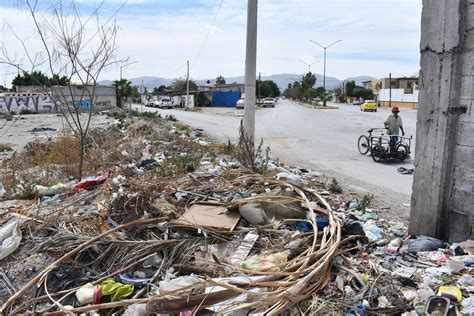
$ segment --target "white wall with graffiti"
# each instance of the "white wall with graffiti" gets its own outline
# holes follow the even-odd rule
[[[55,86],[56,87],[52,87],[52,95],[62,96],[57,98],[51,98],[50,94],[39,92],[10,92],[0,93],[0,113],[10,112],[11,113],[19,113],[23,110],[28,110],[29,112],[44,113],[58,112],[61,103],[57,100],[64,100],[80,110],[89,110],[92,106],[91,101],[86,96],[84,89]],[[94,110],[104,110],[116,106],[116,102],[115,87],[109,86],[94,86]]]
[[[52,101],[49,95],[45,94],[20,94],[4,93],[0,95],[0,113],[10,112],[11,113],[18,113],[23,110],[27,110],[31,112],[57,112],[58,108],[54,101]]]

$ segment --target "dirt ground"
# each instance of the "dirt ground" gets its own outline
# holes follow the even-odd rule
[[[0,144],[8,145],[15,151],[20,149],[30,142],[37,140],[46,140],[55,136],[63,129],[68,128],[68,125],[65,119],[61,116],[57,114],[31,114],[27,115],[15,115],[11,121],[7,121],[6,119],[0,119]],[[107,126],[116,120],[104,115],[92,116],[91,124],[91,128]],[[11,155],[12,151],[0,152],[0,160],[7,158]],[[86,114],[80,119],[85,122],[87,117]]]

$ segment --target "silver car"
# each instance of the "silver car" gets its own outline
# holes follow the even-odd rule
[[[245,98],[242,98],[238,100],[236,104],[236,109],[244,109],[245,103]]]
[[[275,107],[275,100],[272,98],[265,98],[263,101],[263,107]]]

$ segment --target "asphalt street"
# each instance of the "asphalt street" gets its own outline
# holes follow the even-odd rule
[[[401,216],[406,217],[409,206],[412,187],[413,176],[397,173],[397,167],[412,168],[415,144],[416,110],[406,109],[401,110],[405,131],[409,135],[413,135],[412,150],[412,158],[403,162],[393,161],[382,163],[375,163],[370,156],[362,156],[357,149],[357,139],[370,128],[383,127],[383,122],[390,113],[390,109],[382,108],[377,112],[361,112],[358,106],[345,104],[334,104],[340,109],[314,109],[303,106],[292,101],[280,99],[274,108],[256,110],[256,137],[264,140],[265,145],[270,146],[273,158],[279,158],[287,163],[320,171],[341,181],[346,190],[360,193],[369,192],[374,194],[384,201],[390,208],[405,211]],[[178,110],[161,110],[133,105],[136,107],[165,114],[170,112],[181,121],[195,127],[200,127],[219,141],[237,140],[239,123],[242,118],[243,110],[232,109],[217,113],[215,111],[193,112]]]

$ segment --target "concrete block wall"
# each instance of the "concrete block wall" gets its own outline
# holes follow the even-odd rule
[[[474,2],[469,0],[452,1],[448,0],[423,0],[421,47],[421,68],[419,102],[417,121],[417,138],[415,160],[415,172],[411,207],[409,233],[417,235],[423,234],[451,241],[458,241],[473,238],[474,202],[474,118],[472,106],[474,95]]]

